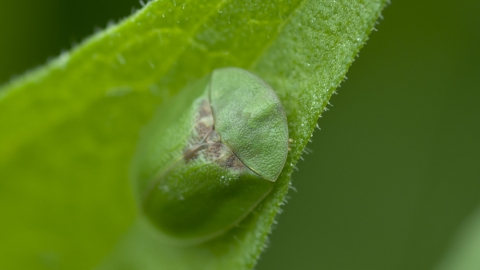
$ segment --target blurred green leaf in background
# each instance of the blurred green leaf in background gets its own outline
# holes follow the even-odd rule
[[[480,125],[479,87],[480,61],[479,1],[425,1],[404,0],[395,1],[384,10],[384,17],[348,73],[348,78],[330,102],[335,106],[318,121],[322,131],[317,131],[309,148],[313,150],[298,166],[300,171],[293,174],[293,186],[299,191],[289,193],[289,199],[256,269],[390,269],[434,269],[448,253],[461,225],[480,205]],[[2,3],[0,22],[0,82],[7,82],[10,77],[45,62],[45,56],[58,54],[91,33],[95,26],[105,26],[110,19],[123,17],[129,14],[132,6],[141,7],[135,0],[76,1],[31,0],[22,2],[6,1]],[[136,136],[136,132],[112,135],[108,127],[126,125],[140,128],[144,123],[134,122],[139,117],[147,118],[156,104],[147,96],[129,93],[126,110],[118,111],[108,104],[93,104],[91,109],[96,115],[112,115],[111,121],[94,123],[100,132],[94,138],[103,138],[99,143],[113,146],[124,139]],[[128,225],[135,208],[121,198],[129,198],[127,183],[110,192],[117,200],[92,201],[88,197],[75,198],[94,208],[99,204],[127,212],[98,212],[98,219],[82,220],[84,216],[97,214],[76,212],[78,225],[87,231],[96,230],[97,235],[117,235]],[[81,167],[69,172],[65,188],[73,191],[57,199],[61,201],[77,194],[90,193],[92,198],[101,198],[99,191],[74,180],[89,176]],[[56,128],[66,132],[55,135],[61,138],[75,138],[75,131],[91,125],[79,118],[73,124]],[[79,163],[91,162],[90,166],[99,166],[120,156],[126,159],[129,153],[122,151],[104,156],[105,160],[83,160],[80,154]],[[54,253],[45,252],[38,259],[54,267],[59,260]],[[114,226],[99,225],[97,220],[119,221],[113,217],[131,215]],[[82,248],[108,249],[114,238]],[[45,145],[54,144],[56,139],[46,134],[34,134],[35,140],[47,140]],[[2,243],[17,248],[30,240],[31,235],[26,234],[14,243]],[[123,175],[128,168],[119,168],[95,177],[109,177],[113,174]],[[45,164],[62,161],[62,152],[53,152],[53,160],[44,160]],[[24,188],[40,190],[49,183],[36,183]],[[88,159],[97,149],[84,149],[84,159]],[[12,208],[0,211],[23,211],[28,215],[33,210]],[[57,174],[40,165],[38,173]],[[67,204],[61,209],[71,209],[65,215],[77,211]],[[70,143],[89,145],[89,141],[74,141]],[[18,180],[26,176],[18,167]],[[16,183],[1,181],[11,189]],[[48,152],[49,148],[40,148],[37,152]],[[44,235],[48,241],[61,242]],[[30,160],[37,160],[43,156],[32,156]],[[118,95],[116,103],[126,98]],[[58,229],[68,231],[68,225]],[[40,196],[37,200],[48,200]]]
[[[464,223],[456,235],[454,243],[445,257],[441,259],[436,270],[453,270],[457,269],[466,270],[475,270],[480,269],[480,213],[478,208]]]

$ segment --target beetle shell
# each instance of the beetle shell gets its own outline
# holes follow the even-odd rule
[[[210,76],[193,86],[186,88],[171,105],[158,112],[141,137],[132,172],[132,177],[141,209],[147,218],[162,234],[178,243],[199,243],[224,233],[244,219],[269,193],[284,166],[288,151],[288,128],[285,114],[280,101],[272,89],[258,77],[242,69],[236,68],[224,68],[213,71]]]

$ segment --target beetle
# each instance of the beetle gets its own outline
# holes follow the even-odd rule
[[[141,211],[148,221],[166,237],[176,243],[195,244],[209,240],[226,232],[243,220],[271,191],[276,180],[284,167],[288,152],[288,126],[284,109],[279,99],[271,87],[257,76],[243,69],[231,67],[214,70],[211,74],[192,86],[185,88],[176,99],[160,110],[142,133],[133,164],[132,177]]]

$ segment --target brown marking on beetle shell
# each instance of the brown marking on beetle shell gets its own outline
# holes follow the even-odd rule
[[[207,161],[212,161],[223,167],[234,170],[245,170],[247,168],[235,154],[225,145],[221,141],[221,136],[214,128],[214,120],[212,110],[209,101],[205,99],[201,101],[201,103],[196,113],[191,136],[184,151],[183,157],[186,163],[194,160],[202,156]]]
[[[220,159],[226,154],[228,154],[228,149],[224,149],[227,147],[222,144],[223,143],[217,142],[212,142],[214,143],[210,143],[206,144],[209,146],[205,149],[205,158],[208,160],[216,161]]]
[[[232,153],[232,155],[230,155],[226,161],[225,160],[224,166],[231,169],[236,170],[243,170],[247,168],[240,160],[237,156]]]
[[[195,116],[194,127],[193,132],[194,130],[193,139],[198,142],[206,138],[210,134],[213,129],[214,125],[214,120],[212,110],[210,104],[208,100],[202,100],[200,105]]]
[[[223,167],[234,170],[245,170],[246,167],[240,160],[227,146],[220,142],[208,143],[209,146],[205,149],[205,156],[207,160],[211,160]]]
[[[221,142],[221,138],[217,131],[216,130],[212,130],[208,136],[205,140],[205,142],[210,143],[217,142]]]
[[[205,99],[200,101],[200,104],[196,112],[194,117],[193,128],[191,132],[191,135],[187,142],[183,155],[185,162],[189,163],[188,162],[195,159],[200,155],[199,151],[203,150],[206,146],[202,146],[208,136],[212,133],[213,129],[213,116],[209,101]]]
[[[202,144],[194,147],[188,148],[187,147],[184,151],[183,157],[186,163],[187,163],[198,158],[201,153],[201,151],[205,149],[208,145],[204,144]]]

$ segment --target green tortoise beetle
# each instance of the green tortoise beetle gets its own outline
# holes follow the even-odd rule
[[[284,166],[288,151],[288,130],[287,121],[282,104],[271,87],[258,77],[243,69],[230,67],[215,70],[207,77],[191,87],[187,87],[173,104],[159,111],[142,135],[133,165],[132,176],[140,207],[145,216],[162,234],[178,243],[199,243],[213,238],[229,230],[243,219],[268,195]]]

